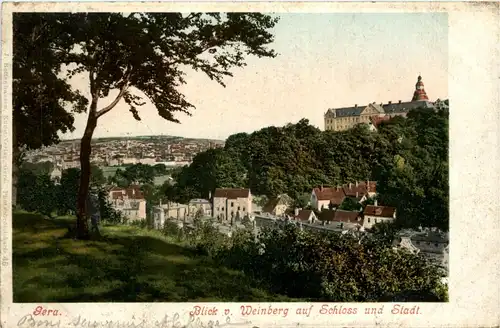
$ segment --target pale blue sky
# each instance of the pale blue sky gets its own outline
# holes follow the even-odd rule
[[[448,22],[446,13],[394,13],[302,14],[280,14],[281,20],[274,29],[275,41],[272,47],[279,53],[278,57],[271,59],[248,58],[248,67],[234,71],[234,77],[226,80],[227,87],[223,88],[199,73],[190,72],[183,90],[188,100],[196,106],[192,118],[182,114],[176,115],[182,124],[167,122],[158,116],[155,108],[149,103],[139,109],[142,121],[135,121],[123,102],[99,120],[94,137],[162,134],[223,139],[234,133],[249,132],[271,125],[279,126],[305,118],[323,130],[323,114],[328,108],[366,104],[370,102],[407,101],[411,100],[417,76],[421,73],[428,96],[431,100],[448,98]],[[81,137],[86,123],[86,113],[75,116],[75,132],[64,135],[64,139]],[[88,85],[82,77],[73,81],[73,85],[88,94]],[[111,100],[106,99],[101,101],[102,107]]]

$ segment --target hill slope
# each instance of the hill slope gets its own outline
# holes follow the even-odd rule
[[[65,237],[70,219],[47,220],[35,214],[25,213],[13,213],[13,280],[14,302],[154,302],[215,301],[292,301],[287,298],[269,293],[258,288],[256,283],[240,272],[215,265],[209,258],[197,255],[191,250],[155,231],[151,231],[129,226],[109,226],[103,228],[103,239],[98,241],[76,241]]]

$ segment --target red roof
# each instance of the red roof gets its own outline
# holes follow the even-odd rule
[[[367,215],[381,217],[394,217],[395,212],[396,210],[394,207],[382,206],[367,205],[364,210],[364,214]]]
[[[361,220],[360,213],[356,211],[352,211],[336,210],[335,211],[329,210],[325,210],[320,213],[320,220],[325,221],[339,222],[348,223],[352,223],[361,222]]]
[[[313,211],[311,210],[300,210],[298,214],[298,215],[295,216],[296,219],[302,221],[306,221],[308,220],[310,216]]]
[[[360,221],[360,216],[359,212],[355,211],[350,211],[336,210],[333,219],[334,222],[355,223]]]
[[[244,198],[248,198],[250,195],[250,190],[246,188],[217,188],[214,194],[214,198],[224,198],[231,199]]]
[[[318,201],[321,201],[328,200],[335,205],[340,205],[343,201],[345,197],[344,190],[340,187],[322,187],[318,188],[314,188],[314,192]]]
[[[127,188],[120,188],[114,187],[116,188],[111,189],[111,197],[114,199],[123,199],[125,195],[126,197],[130,199],[134,199],[138,200],[140,199],[144,199],[144,195],[139,186],[131,186]]]
[[[364,182],[358,183],[360,182],[355,182],[357,183],[353,183],[345,184],[343,187],[344,192],[346,196],[353,197],[361,197],[367,193],[366,183]]]
[[[387,121],[391,118],[389,115],[386,115],[382,117],[378,116],[374,116],[370,117],[370,120],[372,124],[374,127],[378,127],[382,122]]]

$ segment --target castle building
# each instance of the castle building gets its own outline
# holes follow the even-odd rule
[[[383,118],[388,118],[396,116],[406,116],[410,110],[420,108],[435,108],[434,103],[429,101],[429,99],[424,88],[424,84],[421,76],[418,76],[417,82],[415,86],[415,90],[411,101],[407,102],[398,101],[394,103],[390,101],[386,104],[379,104],[373,103],[362,106],[355,105],[354,107],[334,108],[328,109],[324,116],[324,125],[326,131],[343,131],[351,128],[358,124],[363,123],[370,125],[374,121],[379,121]]]

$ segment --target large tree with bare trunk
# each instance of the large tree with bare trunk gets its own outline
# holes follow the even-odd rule
[[[72,38],[74,47],[64,55],[69,75],[88,73],[90,94],[87,124],[82,138],[80,151],[81,173],[78,201],[77,226],[77,237],[81,239],[88,238],[87,214],[85,204],[89,187],[91,140],[99,118],[115,108],[120,101],[124,101],[135,119],[140,120],[138,108],[145,104],[143,96],[147,98],[153,103],[161,117],[171,122],[180,122],[174,117],[175,112],[182,112],[189,115],[193,105],[187,101],[178,87],[186,83],[184,79],[187,67],[202,72],[209,77],[224,86],[224,77],[232,75],[231,68],[245,66],[245,60],[248,55],[254,55],[260,57],[276,57],[275,51],[266,47],[274,41],[271,29],[275,26],[277,19],[261,13],[192,13],[188,14],[174,13],[78,13],[76,14],[57,14],[59,23],[67,25],[67,34]],[[100,101],[112,92],[117,93],[113,101],[101,105]]]

